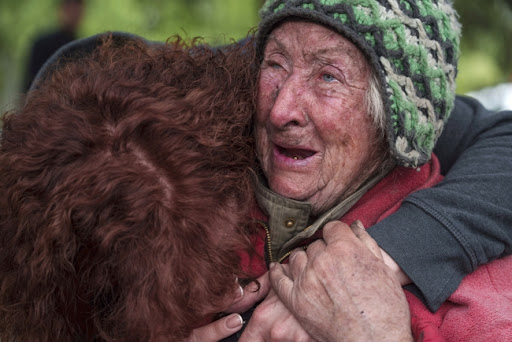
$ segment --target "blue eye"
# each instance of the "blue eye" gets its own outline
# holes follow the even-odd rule
[[[336,78],[329,74],[323,74],[322,77],[323,80],[327,82],[331,82],[336,81]]]

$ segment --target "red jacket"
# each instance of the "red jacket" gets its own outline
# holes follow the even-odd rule
[[[441,307],[436,313],[431,313],[421,301],[409,292],[405,290],[411,313],[412,330],[416,340],[425,342],[436,341],[512,341],[512,255],[481,267],[465,278],[458,289]],[[399,167],[395,169],[364,195],[340,220],[349,225],[357,219],[361,220],[365,227],[371,226],[396,211],[405,197],[417,190],[434,186],[442,179],[437,158],[433,156],[431,162],[418,169]],[[263,274],[267,269],[262,257],[265,252],[267,233],[263,227],[253,243],[260,256],[250,260],[249,270],[256,276]],[[268,220],[258,208],[253,214],[254,218],[265,222]],[[317,232],[316,238],[321,237],[321,232]]]

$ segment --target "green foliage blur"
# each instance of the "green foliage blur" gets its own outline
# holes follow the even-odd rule
[[[457,79],[457,90],[459,94],[504,82],[512,82],[512,0],[455,0],[455,6],[459,14],[462,25],[461,56],[459,60],[459,73]]]
[[[164,41],[169,37],[176,34],[192,38],[198,36],[204,37],[207,43],[220,44],[244,37],[258,22],[258,10],[263,0],[86,0],[86,12],[78,33],[80,38],[107,31],[128,31],[152,40]],[[464,93],[487,86],[506,81],[512,73],[512,0],[455,0],[455,5],[460,15],[463,26],[462,52],[459,64],[458,93]],[[3,112],[16,101],[20,93],[30,44],[37,35],[55,28],[57,24],[57,0],[0,0],[0,111]]]

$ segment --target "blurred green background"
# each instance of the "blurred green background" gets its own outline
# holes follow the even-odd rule
[[[201,36],[208,42],[215,44],[244,37],[252,27],[256,26],[258,21],[257,12],[263,0],[85,0],[86,4],[85,14],[78,31],[78,36],[83,37],[106,31],[126,31],[135,33],[149,39],[163,41],[174,33],[190,37]],[[512,0],[456,0],[455,5],[460,15],[463,26],[462,53],[459,65],[458,87],[457,92],[462,93],[511,80],[512,70]],[[53,29],[57,26],[57,0],[0,0],[0,109],[2,113],[15,102],[21,91],[30,45],[37,35]]]

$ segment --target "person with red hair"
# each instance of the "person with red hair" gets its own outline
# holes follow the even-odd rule
[[[203,45],[188,44],[178,38],[165,45],[151,45],[143,40],[106,37],[91,56],[62,63],[29,94],[21,107],[5,115],[0,152],[0,299],[0,341],[174,341],[186,339],[193,329],[219,312],[227,297],[238,291],[237,280],[250,279],[250,275],[240,267],[242,251],[251,251],[249,213],[253,200],[252,182],[254,155],[250,122],[254,107],[253,85],[256,69],[252,68],[253,45],[234,46],[222,51],[214,51]]]

